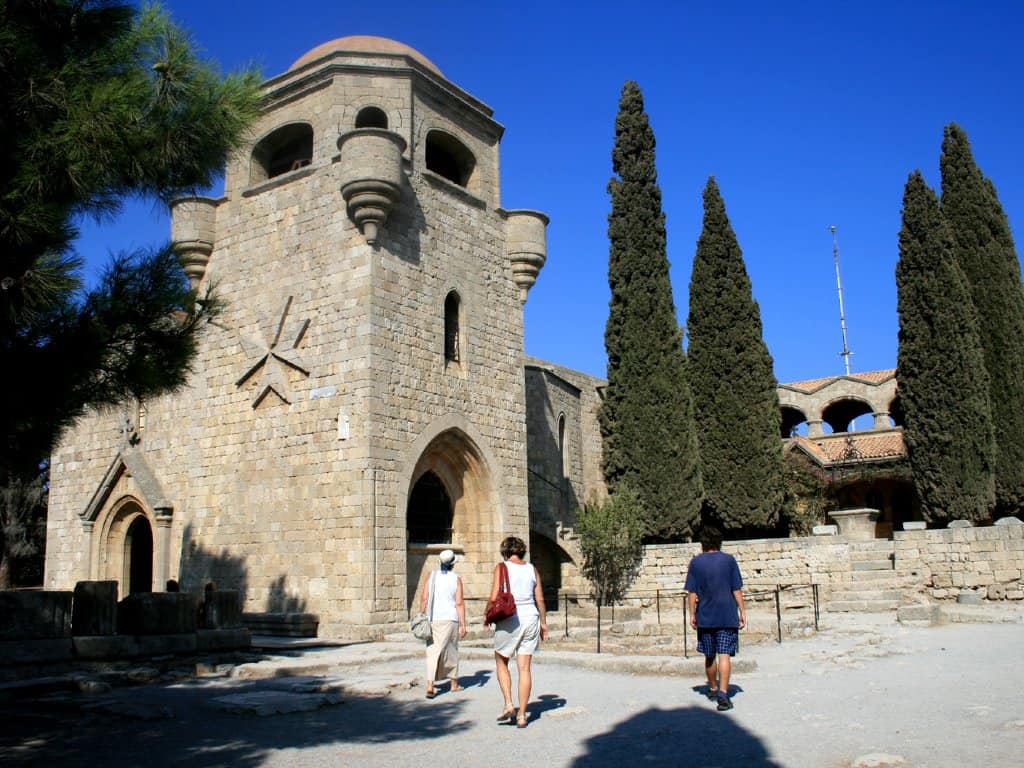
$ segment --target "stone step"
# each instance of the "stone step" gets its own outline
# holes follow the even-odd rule
[[[857,583],[861,582],[868,583],[887,581],[891,581],[895,584],[895,571],[891,568],[887,569],[871,570],[861,570],[853,571],[849,574],[850,582]]]
[[[831,612],[877,613],[896,611],[899,606],[900,600],[881,600],[841,601],[837,600],[826,603],[825,610]]]
[[[893,561],[888,559],[884,560],[876,559],[870,560],[857,560],[851,561],[851,571],[894,571],[894,566]]]
[[[892,560],[894,556],[894,551],[891,546],[886,548],[879,548],[860,550],[850,549],[849,554],[850,560],[854,562],[866,560]]]
[[[900,600],[902,597],[902,591],[896,588],[888,589],[841,589],[833,588],[829,602],[869,601],[880,600],[886,601],[895,600]]]

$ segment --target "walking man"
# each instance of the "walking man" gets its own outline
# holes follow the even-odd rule
[[[708,683],[708,698],[717,702],[718,711],[724,711],[734,708],[728,693],[732,658],[738,650],[738,630],[745,626],[745,609],[742,591],[742,579],[738,565],[732,556],[721,552],[722,533],[716,526],[704,525],[700,537],[703,552],[691,559],[685,584],[691,625],[698,632],[698,651],[705,656],[705,667]]]

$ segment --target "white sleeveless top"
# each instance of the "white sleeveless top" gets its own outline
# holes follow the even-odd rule
[[[509,575],[510,589],[515,599],[518,615],[521,620],[539,616],[539,611],[536,605],[534,595],[536,583],[536,574],[535,567],[530,563],[519,564],[509,561],[505,561]]]
[[[434,585],[434,600],[432,610],[428,604],[428,613],[432,621],[439,621],[446,620],[458,622],[459,619],[455,601],[459,577],[453,571],[443,572],[439,570],[433,573]]]

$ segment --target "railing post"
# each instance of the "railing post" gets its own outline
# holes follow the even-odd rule
[[[812,586],[814,613],[815,631],[819,632],[819,585],[815,582]]]
[[[660,588],[656,592],[656,600],[657,622],[660,626],[661,623],[660,600]]]
[[[567,592],[564,596],[564,634],[565,638],[569,637],[568,615],[569,613],[569,596]]]
[[[782,639],[781,612],[781,587],[776,584],[775,591],[775,602],[777,622],[777,640],[781,645]]]
[[[596,651],[599,655],[601,652],[601,612],[602,602],[599,596],[597,602],[597,647]]]

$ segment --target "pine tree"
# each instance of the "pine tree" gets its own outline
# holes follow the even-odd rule
[[[785,496],[779,405],[772,361],[763,339],[760,315],[740,249],[715,180],[712,176],[705,187],[703,228],[697,244],[690,285],[688,362],[697,429],[701,472],[705,490],[705,514],[731,532],[766,532],[778,523]]]
[[[983,177],[974,160],[967,136],[959,126],[950,123],[945,129],[940,165],[942,178],[942,212],[951,230],[955,257],[967,280],[977,315],[985,365],[989,378],[989,397],[996,442],[995,464],[996,516],[1019,514],[1024,508],[1024,284],[1008,221],[991,180]]]
[[[27,531],[24,514],[34,506],[4,501],[22,497],[44,470],[49,451],[64,430],[89,409],[111,406],[130,398],[145,399],[183,386],[201,329],[212,310],[212,301],[197,301],[170,246],[114,258],[98,287],[83,291],[80,260],[73,250],[78,216],[111,216],[127,196],[145,196],[165,201],[209,187],[259,112],[259,76],[253,72],[221,78],[210,65],[197,59],[185,34],[156,7],[97,0],[40,0],[36,2],[0,2],[0,348],[7,406],[0,417],[0,563],[26,547],[9,532]]]
[[[637,492],[645,512],[644,531],[647,541],[677,539],[689,536],[697,519],[701,495],[691,403],[680,331],[673,302],[666,248],[665,222],[655,167],[655,138],[644,110],[642,94],[637,84],[628,80],[623,86],[616,123],[616,138],[612,156],[614,174],[608,186],[613,206],[609,218],[609,281],[611,296],[605,339],[608,361],[608,384],[600,416],[605,479],[612,493],[625,482]]]
[[[904,434],[911,471],[925,518],[931,522],[956,519],[987,520],[994,500],[994,434],[989,406],[988,385],[976,316],[965,277],[954,256],[954,243],[934,192],[927,186],[918,171],[911,175],[905,187],[896,276],[900,328],[897,367],[900,397],[905,419]]]

